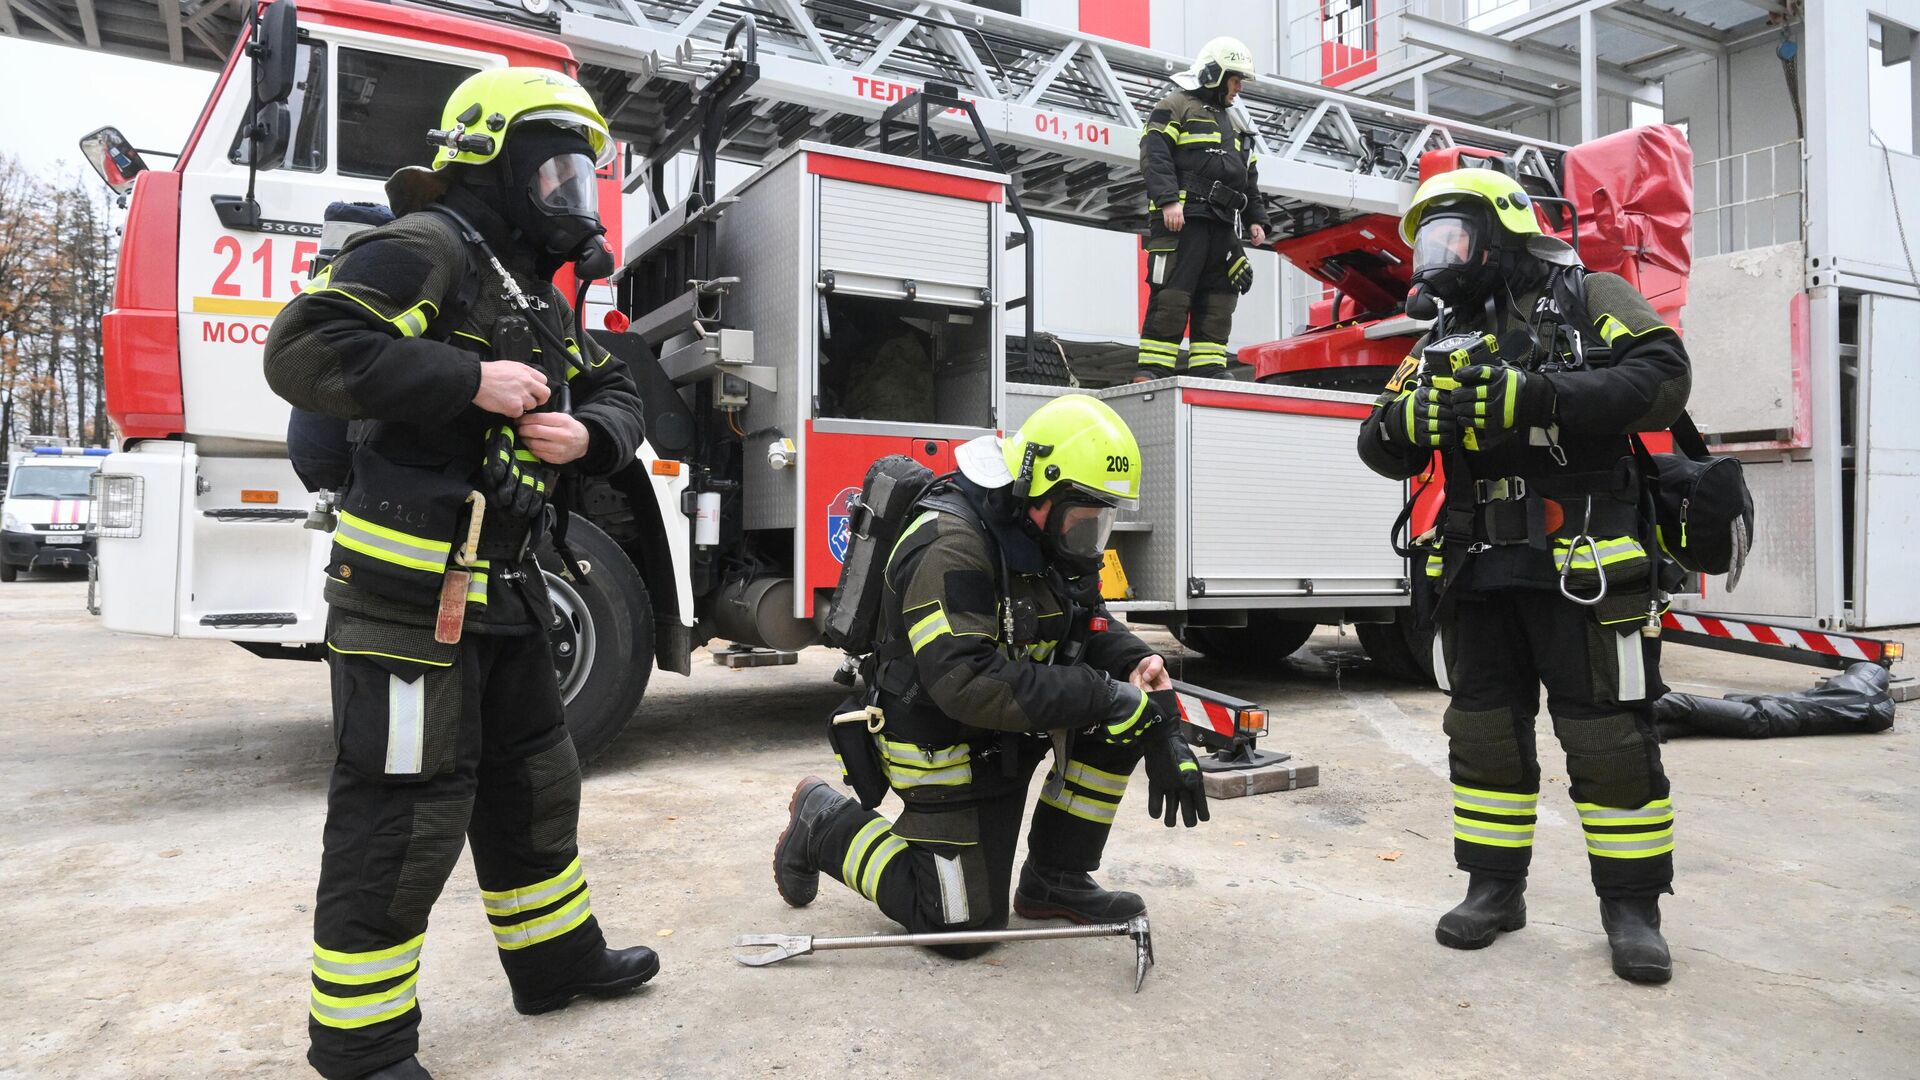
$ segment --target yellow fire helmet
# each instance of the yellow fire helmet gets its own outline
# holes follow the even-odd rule
[[[483,164],[497,157],[516,125],[533,121],[556,123],[577,129],[589,142],[598,168],[610,163],[616,146],[604,119],[587,91],[571,78],[556,71],[538,68],[508,67],[481,71],[467,78],[452,92],[444,108],[440,127],[448,142],[435,155],[432,166],[436,171],[450,164]]]
[[[1466,198],[1485,203],[1498,225],[1508,233],[1521,236],[1543,235],[1531,198],[1519,181],[1496,169],[1470,167],[1454,169],[1426,179],[1419,186],[1400,224],[1400,235],[1409,246],[1413,245],[1423,215],[1437,204],[1447,200]]]
[[[1063,485],[1106,504],[1129,510],[1137,508],[1141,482],[1142,464],[1138,443],[1128,426],[1108,404],[1085,394],[1070,394],[1053,399],[1034,412],[1014,435],[1003,440],[1000,448],[1006,470],[1016,481],[1025,474],[1029,479],[1023,496],[1036,500]]]

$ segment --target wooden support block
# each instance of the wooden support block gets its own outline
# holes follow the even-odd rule
[[[1207,771],[1202,778],[1208,799],[1228,799],[1275,792],[1282,792],[1319,785],[1319,766],[1292,760],[1241,770]]]

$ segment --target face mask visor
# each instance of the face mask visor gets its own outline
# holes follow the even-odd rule
[[[592,160],[584,154],[571,153],[551,157],[538,168],[529,185],[534,204],[545,214],[555,217],[574,217],[597,220],[597,184]]]
[[[1422,220],[1416,232],[1413,247],[1413,272],[1416,277],[1442,270],[1473,268],[1484,262],[1486,245],[1483,231],[1474,219],[1457,214],[1429,215]]]
[[[1049,524],[1049,531],[1053,533],[1056,551],[1069,559],[1097,564],[1107,549],[1119,508],[1109,504],[1075,500],[1055,504]]]

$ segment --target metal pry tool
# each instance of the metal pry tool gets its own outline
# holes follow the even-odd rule
[[[743,965],[761,967],[814,952],[849,949],[970,944],[1117,936],[1131,936],[1136,948],[1136,994],[1142,987],[1147,971],[1154,961],[1148,918],[1143,914],[1126,922],[1077,926],[875,935],[852,937],[824,938],[807,935],[767,934],[740,935],[734,942],[736,948],[768,950],[736,952],[735,959]]]

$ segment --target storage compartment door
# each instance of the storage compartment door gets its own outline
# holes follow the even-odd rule
[[[1912,343],[1920,339],[1920,302],[1884,296],[1861,298],[1862,350],[1863,429],[1856,432],[1858,468],[1864,479],[1853,518],[1860,554],[1854,601],[1854,625],[1869,627],[1904,625],[1920,621],[1920,575],[1913,566],[1914,535],[1920,524],[1920,426],[1913,419],[1920,411],[1920,367],[1913,364]]]
[[[1192,406],[1187,461],[1190,490],[1190,576],[1206,598],[1314,596],[1404,596],[1405,563],[1393,552],[1388,533],[1404,501],[1404,485],[1375,475],[1356,456],[1357,421],[1345,418],[1245,409]]]
[[[915,298],[932,303],[979,306],[991,285],[991,207],[988,203],[823,177],[820,183],[820,270],[832,274],[834,292],[885,298],[907,298],[910,288]]]

